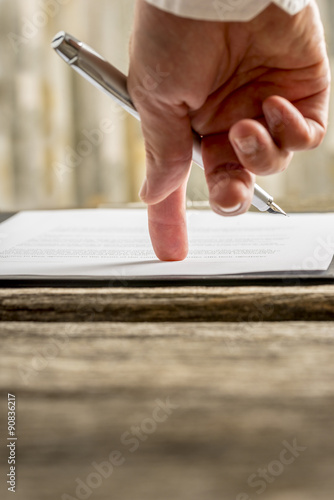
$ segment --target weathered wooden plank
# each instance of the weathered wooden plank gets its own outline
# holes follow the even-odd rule
[[[334,319],[334,285],[303,287],[266,287],[262,286],[246,287],[185,287],[139,288],[57,289],[0,289],[0,321],[73,321],[77,322],[88,321],[163,321],[275,321],[308,320],[324,321]]]
[[[257,488],[246,483],[260,468],[280,473],[276,476],[270,473],[263,497],[267,500],[329,500],[334,486],[332,463],[334,452],[334,366],[332,362],[334,349],[334,322],[192,323],[115,323],[91,322],[81,323],[5,322],[0,324],[2,373],[0,389],[3,396],[9,391],[17,396],[17,409],[20,484],[16,499],[61,499],[66,492],[75,498],[76,478],[84,480],[95,470],[92,464],[107,461],[112,450],[119,449],[126,462],[115,469],[109,478],[101,478],[100,486],[93,490],[91,498],[102,500],[113,498],[123,500],[216,499],[248,500],[257,498]],[[304,448],[290,465],[278,464],[282,450],[295,441]],[[150,421],[158,401],[168,400],[175,406],[164,422]],[[135,450],[121,437],[126,431],[133,440],[134,426],[142,430],[142,438],[136,437],[139,447]],[[7,428],[3,411],[0,416],[1,429]],[[25,379],[20,371],[22,367],[31,375]]]
[[[104,322],[97,323],[93,322],[37,322],[9,321],[0,323],[0,338],[4,344],[7,340],[10,346],[14,340],[19,343],[28,341],[32,343],[55,337],[61,338],[76,339],[83,341],[103,339],[162,338],[166,337],[170,339],[187,338],[208,340],[215,339],[238,342],[240,345],[258,342],[269,344],[277,342],[282,342],[299,345],[304,343],[308,345],[325,345],[333,340],[334,332],[334,322],[314,322],[310,321],[304,322],[243,322],[239,323],[231,322],[149,322],[118,322],[114,323]]]
[[[308,404],[301,398],[282,405],[282,400],[264,400],[260,398],[213,398],[208,395],[202,399],[194,400],[191,390],[186,390],[179,394],[182,404],[163,422],[159,423],[152,434],[142,433],[143,441],[136,437],[139,448],[131,453],[129,444],[123,445],[121,436],[126,432],[132,435],[133,426],[141,428],[146,419],[152,418],[156,399],[166,401],[167,391],[137,397],[136,393],[116,396],[112,393],[103,399],[89,398],[60,400],[46,397],[25,398],[19,395],[20,441],[18,469],[20,482],[17,499],[62,500],[62,495],[66,493],[78,498],[75,494],[77,477],[86,483],[88,475],[96,471],[92,463],[108,462],[111,451],[118,450],[126,462],[120,467],[116,467],[109,479],[100,478],[100,486],[94,489],[91,498],[102,500],[113,498],[125,500],[209,499],[248,500],[258,498],[259,482],[255,488],[247,483],[252,474],[258,475],[259,469],[265,469],[271,483],[264,482],[266,489],[262,498],[269,500],[330,500],[334,484],[332,469],[334,447],[333,442],[334,426],[329,414],[333,408],[326,399]],[[277,465],[286,442],[292,446],[294,439],[298,447],[304,448],[290,465]],[[281,473],[278,477],[268,474],[268,470]],[[170,402],[175,403],[175,394],[171,393]],[[294,458],[290,453],[286,453],[286,459]],[[238,497],[242,492],[249,496]]]
[[[1,353],[2,364],[4,369],[0,387],[5,391],[8,384],[15,390],[35,390],[47,394],[94,394],[128,389],[175,387],[192,387],[200,391],[209,388],[240,396],[255,396],[280,397],[283,390],[285,398],[299,396],[305,393],[311,398],[334,394],[334,366],[332,359],[334,348],[334,323],[221,323],[138,323],[81,323],[5,323],[0,326],[2,348]],[[259,372],[267,374],[260,384],[252,385]]]

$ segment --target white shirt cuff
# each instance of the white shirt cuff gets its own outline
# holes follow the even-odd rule
[[[290,14],[294,15],[303,9],[311,0],[272,0],[243,0],[153,0],[145,0],[156,7],[179,16],[184,17],[202,20],[221,21],[247,21],[252,19],[265,9],[271,3],[275,3]]]

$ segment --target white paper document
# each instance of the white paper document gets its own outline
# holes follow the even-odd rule
[[[90,210],[30,211],[19,213],[0,225],[0,279],[29,278],[73,278],[120,279],[125,278],[140,279],[173,279],[203,277],[214,277],[252,273],[299,271],[326,271],[332,261],[334,250],[334,214],[301,214],[288,217],[258,213],[250,213],[234,218],[223,218],[210,211],[194,210],[188,211],[189,255],[184,262],[160,262],[155,256],[150,241],[147,226],[147,212],[142,209],[98,209]]]

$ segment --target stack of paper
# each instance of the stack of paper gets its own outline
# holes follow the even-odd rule
[[[17,214],[0,225],[0,279],[44,278],[109,279],[115,278],[159,280],[174,279],[190,279],[202,277],[218,278],[223,276],[259,273],[292,272],[304,273],[324,272],[329,268],[334,252],[334,214],[304,214],[287,217],[258,213],[250,213],[234,218],[223,218],[209,211],[188,211],[189,257],[184,262],[159,262],[153,252],[148,234],[146,210],[131,210],[98,209],[94,210],[28,211]]]

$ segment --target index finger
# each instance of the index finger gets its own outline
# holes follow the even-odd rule
[[[188,244],[186,218],[185,201],[186,181],[180,187],[165,199],[159,203],[148,206],[148,215],[149,231],[152,243],[155,253],[160,260],[165,261],[178,261],[186,258],[188,251]]]

